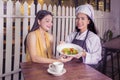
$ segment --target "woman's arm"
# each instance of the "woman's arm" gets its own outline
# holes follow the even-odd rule
[[[55,55],[53,51],[54,43],[53,45],[54,38],[53,40],[53,36],[54,35],[50,34],[49,33],[50,43],[51,50],[53,54],[52,53],[53,56],[51,57],[55,58],[55,56],[53,55]]]
[[[101,54],[102,48],[100,40],[100,38],[96,36],[89,38],[86,43],[87,44],[87,48],[88,52],[86,52],[86,57],[84,57],[84,62],[87,64],[97,64],[101,59]]]
[[[86,41],[86,43],[87,51],[83,50],[81,53],[76,55],[75,58],[79,59],[81,56],[83,58],[83,62],[87,64],[97,64],[101,59],[101,51],[102,47],[101,49],[101,43],[99,38],[100,37],[95,36],[88,38]]]
[[[27,41],[27,45],[28,51],[33,62],[42,63],[52,63],[57,61],[66,62],[70,60],[71,59],[62,59],[64,58],[56,59],[50,59],[41,57],[37,55],[36,44],[36,36],[34,32],[32,32],[28,34]]]

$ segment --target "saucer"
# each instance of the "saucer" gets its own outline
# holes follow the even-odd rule
[[[47,72],[55,76],[60,76],[64,74],[65,72],[66,74],[66,69],[64,68],[61,73],[58,73],[50,69],[47,69]]]

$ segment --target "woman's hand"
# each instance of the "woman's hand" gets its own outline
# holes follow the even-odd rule
[[[79,53],[75,55],[74,58],[80,59],[78,58],[82,57],[82,53]]]
[[[61,55],[59,59],[61,62],[67,62],[72,60],[74,58],[70,56]]]
[[[65,41],[60,41],[59,44],[61,44],[65,43]]]
[[[84,49],[83,51],[74,56],[74,58],[80,59],[78,58],[82,57],[85,57],[86,55],[86,51]]]

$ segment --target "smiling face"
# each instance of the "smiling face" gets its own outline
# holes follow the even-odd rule
[[[80,29],[81,32],[83,32],[87,30],[87,27],[90,21],[87,16],[87,15],[82,13],[78,13],[78,15],[76,17],[76,25],[78,29]]]
[[[46,15],[43,19],[39,20],[38,21],[39,26],[40,24],[40,28],[41,28],[46,31],[49,31],[51,28],[53,24],[52,21],[52,16],[50,15]]]

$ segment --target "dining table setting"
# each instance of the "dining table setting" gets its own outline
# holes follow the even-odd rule
[[[51,64],[45,63],[40,63],[28,62],[24,62],[20,63],[21,69],[24,79],[25,80],[112,80],[112,79],[96,70],[88,65],[83,63],[80,60],[76,59],[72,59],[74,60],[64,63],[60,64],[62,63],[56,62]],[[54,71],[55,70],[57,71]]]

